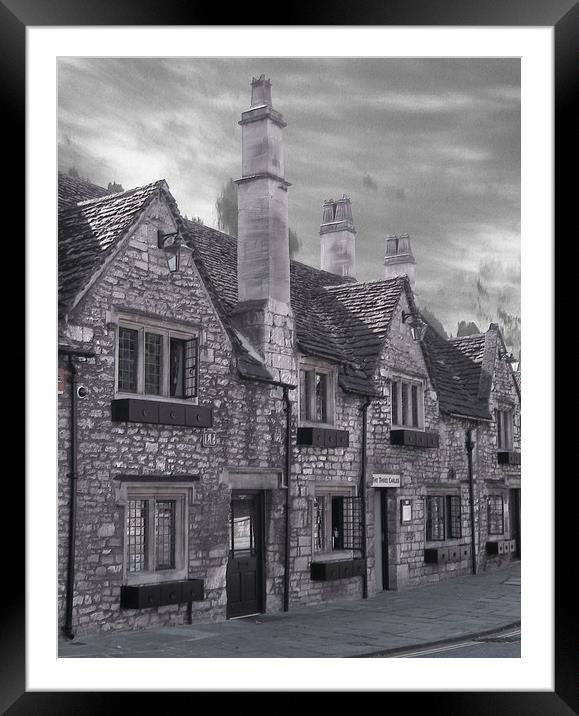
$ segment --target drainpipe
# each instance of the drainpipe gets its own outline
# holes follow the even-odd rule
[[[78,392],[78,369],[73,359],[75,356],[87,358],[94,358],[94,353],[63,348],[59,348],[59,353],[67,356],[71,380],[70,435],[70,470],[69,474],[70,498],[68,548],[66,597],[65,610],[65,623],[63,627],[63,632],[66,638],[72,640],[75,635],[72,628],[72,620],[75,574],[76,524],[77,490],[77,484],[78,474],[77,470],[78,434],[77,426],[78,420],[77,410]]]
[[[285,520],[285,554],[284,577],[284,593],[283,608],[284,612],[289,611],[290,575],[290,502],[291,451],[292,449],[291,432],[291,422],[292,412],[291,403],[288,393],[288,386],[283,385],[283,398],[285,406],[286,420],[286,438],[285,459],[286,485]]]
[[[466,432],[466,436],[465,445],[467,453],[469,488],[469,499],[471,530],[472,573],[474,576],[477,572],[477,559],[476,550],[475,527],[474,494],[474,484],[473,471],[472,454],[474,446],[474,441],[472,441],[472,431],[470,427]]]
[[[362,416],[362,444],[361,467],[360,495],[362,506],[362,532],[363,536],[362,543],[362,557],[365,561],[365,565],[363,577],[363,583],[362,598],[368,599],[368,577],[366,560],[367,558],[367,524],[366,513],[367,509],[366,500],[366,482],[367,460],[367,411],[372,401],[369,399],[361,406]]]

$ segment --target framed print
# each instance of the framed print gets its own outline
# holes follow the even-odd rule
[[[387,8],[289,9],[286,24],[248,24],[236,8],[228,25],[215,25],[207,8],[124,2],[117,5],[2,1],[0,8],[7,137],[24,148],[26,189],[26,484],[10,502],[26,506],[26,551],[8,550],[11,576],[4,615],[2,708],[9,714],[103,712],[118,691],[404,691],[403,698],[428,698],[435,710],[460,713],[569,713],[577,708],[572,590],[563,562],[570,539],[570,501],[555,493],[553,416],[553,209],[559,221],[572,204],[559,174],[569,162],[570,103],[575,85],[577,6],[567,3],[464,4],[389,3]],[[371,597],[380,573],[390,588],[420,587],[397,562],[404,548],[435,557],[423,570],[425,586],[441,560],[465,546],[464,574],[469,574],[475,530],[485,566],[500,548],[522,562],[521,655],[515,659],[455,659],[451,676],[438,661],[318,658],[277,659],[237,658],[226,684],[211,658],[83,658],[58,649],[62,632],[73,645],[94,635],[155,627],[164,630],[268,613],[270,603],[282,614],[319,596]],[[332,329],[310,286],[307,301],[290,310],[290,264],[273,278],[268,267],[282,265],[281,225],[300,266],[320,266],[330,277],[329,297],[347,306],[349,286],[404,277],[399,322],[404,358],[378,377],[389,397],[382,417],[392,447],[382,463],[368,466],[365,446],[380,404],[347,336],[368,319]],[[479,315],[501,314],[501,329],[486,337],[509,377],[525,352],[518,405],[507,390],[481,408],[487,366],[482,359],[477,397],[448,388],[448,349],[425,336],[421,316],[459,331],[446,337],[461,360],[472,353],[461,311],[471,294],[461,288],[460,270],[477,275]],[[103,260],[70,254],[71,295],[57,286],[65,264],[55,261],[59,219],[52,208],[64,184],[75,194],[88,176],[88,194],[74,196],[78,222],[111,217],[106,201],[126,201],[117,214],[136,222],[123,228],[138,271],[147,271],[159,287],[157,304],[120,271],[99,292],[100,280],[125,249],[104,228],[98,239]],[[245,436],[265,430],[259,451],[235,447],[224,426],[235,422],[236,388],[213,389],[234,364],[237,379],[268,383],[277,408],[237,428]],[[247,74],[248,109],[240,106],[241,179],[236,174],[238,144],[218,115],[203,125],[204,96],[228,115],[238,113],[237,86]],[[67,317],[89,294],[106,303],[106,321],[71,325],[54,341],[61,302]],[[367,124],[364,106],[372,91],[391,111],[393,170],[380,152],[382,126]],[[425,457],[418,490],[402,456],[448,451],[455,440],[458,454],[431,471]],[[213,256],[219,233],[239,237],[234,256],[239,292],[231,299],[229,253]],[[353,464],[348,484],[316,462],[316,476],[301,467],[320,454]],[[331,200],[319,178],[323,165],[338,184],[347,183],[346,165],[358,182],[358,204],[346,185]],[[404,474],[389,516],[376,475]],[[404,146],[412,140],[422,156],[421,181],[406,179]],[[433,400],[446,410],[457,426],[456,440],[432,425]],[[493,86],[492,110],[469,104],[464,87]],[[343,420],[342,392],[355,406],[363,443]],[[54,372],[60,397],[77,417],[55,423]],[[461,242],[446,215],[458,211],[473,240]],[[268,229],[267,243],[241,242],[256,221]],[[431,109],[423,121],[404,92],[410,86]],[[387,256],[375,277],[370,248],[374,235]],[[109,516],[93,524],[85,509],[92,502],[110,506]],[[331,132],[347,108],[351,122],[347,143]],[[164,309],[168,284],[183,292],[179,308]],[[285,169],[281,137],[304,117],[295,146],[286,139]],[[549,195],[554,130],[557,177],[554,207]],[[173,154],[179,132],[195,132],[195,142]],[[479,479],[476,472],[492,450],[493,478]],[[120,445],[134,436],[140,449],[131,463]],[[294,334],[294,309],[301,362],[285,351]],[[110,607],[121,583],[131,608]],[[99,540],[98,560],[82,540],[92,530]],[[491,120],[512,113],[513,136]],[[407,225],[429,238],[412,250]],[[314,219],[304,207],[308,192],[322,208]],[[419,286],[427,270],[445,290]],[[495,442],[483,442],[484,426],[497,423]],[[457,86],[451,60],[460,59],[465,70]],[[234,221],[227,213],[228,190],[236,192]],[[193,539],[193,526],[204,520],[204,541]],[[200,308],[200,316],[187,314],[191,294]],[[319,87],[319,124],[310,119]],[[195,83],[186,84],[191,61],[196,62]],[[319,226],[320,240],[308,236],[313,219]],[[78,430],[91,432],[94,443],[79,441]],[[96,581],[99,596],[77,585]],[[317,160],[308,169],[298,147]],[[458,174],[467,153],[472,173]],[[111,370],[98,384],[98,364]],[[534,323],[540,322],[546,338],[538,341]],[[107,400],[87,411],[102,390]],[[493,154],[479,137],[493,136]],[[268,325],[269,344],[255,325]],[[431,78],[430,88],[419,84],[418,74]],[[50,467],[74,454],[59,472]],[[292,570],[303,569],[304,576],[291,582]],[[271,535],[285,535],[273,551]],[[415,264],[418,300],[412,299]],[[378,331],[362,336],[368,346]]]

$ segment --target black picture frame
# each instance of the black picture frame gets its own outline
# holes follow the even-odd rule
[[[576,146],[576,114],[571,111],[571,102],[578,94],[578,68],[579,8],[573,0],[438,0],[393,0],[366,4],[326,2],[278,6],[278,25],[505,26],[553,26],[555,41],[555,200],[556,228],[571,225],[569,214],[576,204],[575,153],[570,149]],[[26,28],[33,26],[126,26],[222,25],[219,7],[191,2],[143,0],[0,0],[0,90],[3,110],[4,140],[17,149],[16,160],[11,161],[5,206],[10,206],[10,234],[16,215],[25,216],[24,183],[12,179],[18,168],[25,166],[25,114]],[[575,533],[574,503],[562,489],[556,490],[555,536],[555,688],[553,692],[442,692],[402,694],[405,706],[417,707],[420,699],[430,713],[482,715],[517,714],[566,715],[578,712],[577,667],[578,638],[576,614],[577,599],[573,581],[572,555]],[[41,713],[70,714],[101,713],[127,707],[129,697],[133,705],[134,694],[102,692],[28,692],[25,683],[25,572],[24,537],[20,553],[13,545],[15,532],[11,533],[10,548],[5,550],[5,575],[11,575],[4,583],[0,653],[0,710],[13,716]],[[255,1],[249,10],[241,5],[227,9],[227,26],[272,24],[271,7]],[[5,498],[15,516],[20,505],[21,536],[24,531],[25,483],[16,469],[5,482]],[[556,447],[564,443],[571,424],[564,426],[556,434]],[[156,694],[146,694],[149,707],[155,708]],[[556,281],[555,299],[558,304],[563,287]],[[385,694],[389,704],[400,694]],[[563,476],[573,482],[573,469]],[[569,347],[555,343],[566,355]],[[293,695],[289,694],[285,707],[291,706]],[[545,425],[546,432],[555,426]]]

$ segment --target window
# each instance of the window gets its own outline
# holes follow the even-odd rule
[[[184,492],[166,491],[159,492],[154,490],[140,494],[131,490],[126,503],[126,574],[129,582],[156,581],[186,576],[186,500]]]
[[[426,497],[426,541],[443,541],[447,539],[451,539],[460,538],[462,533],[461,526],[461,501],[459,495],[432,495]]]
[[[198,395],[198,360],[199,344],[198,337],[175,331],[123,322],[118,329],[117,374],[117,392],[183,399],[192,399]]]
[[[392,407],[392,426],[399,427],[422,429],[424,424],[423,388],[422,383],[398,380],[394,380],[391,385]]]
[[[504,534],[504,503],[502,495],[489,495],[487,503],[488,519],[488,535],[500,535]]]
[[[314,552],[320,553],[344,550],[362,550],[362,511],[361,498],[348,495],[318,493],[315,497],[313,503]]]
[[[509,410],[496,410],[497,424],[497,442],[499,450],[513,450],[513,411],[509,409]]]
[[[315,368],[300,369],[300,421],[329,424],[334,424],[334,386],[333,375],[332,371]]]

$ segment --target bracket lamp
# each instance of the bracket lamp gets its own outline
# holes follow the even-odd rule
[[[413,342],[420,342],[423,338],[427,327],[427,323],[422,318],[418,312],[408,312],[402,311],[402,323],[408,323]]]
[[[158,247],[164,250],[169,270],[173,272],[179,271],[181,248],[181,238],[177,232],[168,234],[163,234],[159,229],[158,234]]]

